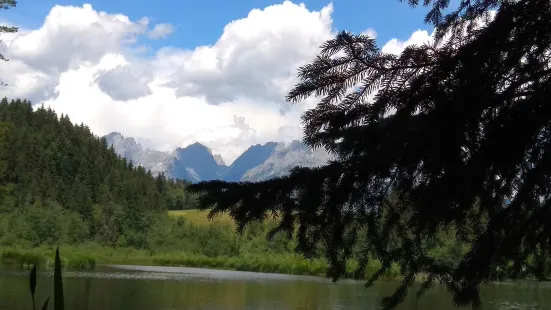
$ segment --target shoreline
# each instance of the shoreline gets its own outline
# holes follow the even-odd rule
[[[149,253],[145,250],[127,249],[117,249],[97,247],[93,249],[65,246],[60,248],[61,252],[62,268],[69,271],[95,270],[97,266],[108,265],[146,266],[157,267],[178,267],[197,268],[217,270],[250,272],[302,276],[310,276],[326,278],[327,263],[320,259],[307,260],[300,255],[294,254],[261,255],[255,254],[231,257],[209,257],[202,255],[178,252],[172,253]],[[42,247],[29,249],[21,248],[0,248],[0,265],[14,267],[20,269],[30,269],[35,263],[39,269],[53,270],[54,254],[56,250]],[[397,274],[398,268],[394,268],[395,275],[386,275],[382,280],[397,280],[401,277]],[[340,279],[350,279],[355,280],[352,274],[354,265],[352,263],[346,276]],[[373,273],[378,265],[372,267]],[[359,280],[367,280],[367,276]]]
[[[129,266],[156,267],[193,268],[218,271],[259,273],[277,275],[315,277],[332,280],[326,277],[327,263],[319,259],[309,261],[296,254],[258,255],[253,254],[244,256],[228,257],[208,257],[201,255],[178,252],[157,254],[142,250],[124,248],[120,249],[108,248],[99,246],[89,247],[79,247],[65,246],[61,248],[62,269],[68,271],[92,271],[101,266]],[[38,269],[51,271],[53,267],[55,249],[46,247],[32,248],[0,248],[0,267],[9,267],[21,270],[30,270],[35,263]],[[354,262],[347,267],[347,274],[337,281],[347,281],[364,282],[381,266],[376,264],[361,278],[357,279],[353,276]],[[404,278],[399,272],[399,266],[392,267],[391,272],[381,277],[378,281],[383,282],[399,281]],[[499,281],[488,281],[487,284],[510,284],[519,281],[540,282],[533,279],[527,278],[518,280],[506,279]],[[418,274],[414,282],[420,282],[426,279],[426,274]]]

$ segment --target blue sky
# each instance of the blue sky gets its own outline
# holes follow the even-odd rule
[[[171,35],[163,40],[156,42],[151,42],[152,46],[177,46],[183,48],[192,48],[196,46],[213,44],[223,31],[224,26],[233,20],[245,17],[251,9],[264,7],[284,2],[269,0],[235,0],[231,1],[213,0],[159,0],[155,1],[133,0],[92,0],[88,1],[54,0],[21,0],[16,8],[3,12],[3,18],[25,27],[34,29],[42,25],[44,18],[55,4],[81,6],[85,3],[91,3],[95,10],[105,11],[109,13],[120,13],[129,16],[131,20],[136,20],[144,16],[150,18],[152,23],[170,23],[176,27],[176,31]],[[334,8],[333,16],[335,29],[359,32],[369,28],[375,29],[378,35],[377,41],[383,44],[393,38],[404,40],[408,38],[415,29],[433,30],[430,26],[423,23],[423,18],[428,9],[423,7],[412,9],[407,3],[396,0],[339,0],[333,2]],[[319,10],[330,2],[326,0],[307,0],[303,2],[309,10]]]

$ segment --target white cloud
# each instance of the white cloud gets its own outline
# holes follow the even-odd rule
[[[171,24],[166,23],[162,23],[160,24],[156,24],[152,30],[148,32],[148,38],[153,39],[159,39],[167,37],[170,34],[174,31],[174,29]]]
[[[369,28],[361,32],[361,34],[366,35],[368,35],[370,38],[375,39],[377,38],[377,33],[374,28]]]
[[[333,8],[331,3],[319,12],[311,12],[303,5],[297,5],[285,0],[282,4],[267,7],[263,10],[255,9],[250,12],[247,17],[228,24],[219,40],[212,46],[198,48],[194,51],[163,51],[164,56],[179,60],[172,64],[170,82],[166,85],[176,88],[176,96],[203,96],[210,104],[217,104],[245,97],[257,100],[267,100],[280,103],[289,89],[294,85],[297,67],[315,56],[320,44],[331,37],[331,15]]]
[[[430,34],[425,30],[417,29],[419,30],[414,31],[410,37],[405,41],[401,41],[397,39],[391,39],[383,46],[382,51],[385,53],[389,53],[399,55],[407,46],[411,45],[415,45],[420,46],[424,44],[430,44],[434,43],[436,29]],[[497,14],[497,10],[490,10],[487,15],[484,15],[476,19],[475,20],[475,28],[483,27],[493,20]],[[449,39],[451,35],[451,31],[444,35],[444,37],[441,42],[438,43],[439,46],[443,45]],[[463,34],[467,34],[467,29],[463,29]],[[364,32],[369,34],[369,31],[375,31],[373,30],[369,29]]]
[[[143,75],[136,68],[128,65],[119,65],[112,69],[108,70],[101,70],[97,73],[97,77],[95,81],[100,90],[111,97],[113,100],[122,101],[126,101],[140,98],[152,94],[148,84],[152,81],[151,76]]]
[[[0,64],[1,77],[10,85],[1,90],[9,97],[24,97],[50,106],[59,113],[68,114],[74,123],[85,123],[99,136],[115,131],[149,141],[147,147],[162,148],[184,146],[196,142],[203,143],[230,163],[251,144],[301,139],[300,114],[315,104],[314,98],[293,106],[285,102],[284,96],[296,82],[297,68],[313,59],[323,42],[334,35],[332,28],[332,3],[318,11],[311,11],[304,5],[286,1],[281,4],[253,10],[247,16],[226,25],[220,38],[211,45],[187,49],[168,47],[158,50],[153,57],[141,57],[134,44],[139,36],[159,37],[163,34],[167,35],[169,27],[158,23],[151,31],[147,17],[134,21],[123,15],[95,11],[88,3],[81,7],[54,6],[41,27],[35,30],[22,30],[15,36],[3,37],[10,62]],[[397,41],[390,41],[384,48],[395,50],[403,46]],[[376,35],[374,30],[368,28],[367,33]]]
[[[422,45],[426,43],[432,42],[434,33],[430,34],[425,30],[417,30],[405,41],[401,41],[397,39],[392,39],[385,44],[382,48],[382,52],[394,54],[398,55],[408,46],[413,44],[418,45]]]
[[[24,30],[6,39],[6,54],[11,61],[6,64],[0,64],[6,76],[5,80],[11,87],[7,88],[8,95],[25,97],[37,102],[50,98],[58,93],[54,90],[59,82],[59,76],[68,70],[84,67],[95,66],[107,53],[124,53],[124,47],[134,42],[137,36],[147,30],[148,19],[144,19],[134,22],[122,14],[110,14],[95,11],[90,4],[86,4],[81,7],[55,5],[45,20],[43,26],[36,30]]]

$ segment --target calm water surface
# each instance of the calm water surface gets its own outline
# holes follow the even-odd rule
[[[102,266],[93,272],[64,272],[65,304],[67,310],[172,310],[188,309],[215,310],[249,309],[253,310],[320,309],[377,309],[380,298],[392,293],[397,283],[381,283],[367,291],[360,282],[344,281],[334,284],[327,280],[319,278],[244,272],[222,271],[192,268],[156,267],[134,266]],[[551,284],[523,283],[492,285],[484,288],[482,294],[485,304],[484,309],[494,310],[525,309],[551,309]],[[31,309],[29,294],[28,271],[2,270],[0,274],[0,309]],[[416,301],[412,293],[399,309],[447,310],[462,309],[451,306],[451,296],[440,286],[429,291],[422,299]],[[37,295],[37,304],[41,305],[47,296],[52,294],[52,274],[43,273],[38,276]]]

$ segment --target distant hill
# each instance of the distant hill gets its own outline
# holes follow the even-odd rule
[[[133,138],[126,138],[119,133],[112,133],[106,136],[106,140],[114,149],[116,153],[155,173],[163,173],[167,176],[192,182],[211,180],[240,181],[259,181],[288,174],[291,169],[296,166],[311,167],[323,165],[329,160],[329,154],[323,150],[312,150],[299,140],[288,143],[276,142],[269,142],[263,145],[259,144],[251,146],[234,161],[230,166],[226,165],[219,154],[213,154],[211,150],[199,143],[195,143],[184,148],[178,148],[171,152],[163,152],[145,149]]]

